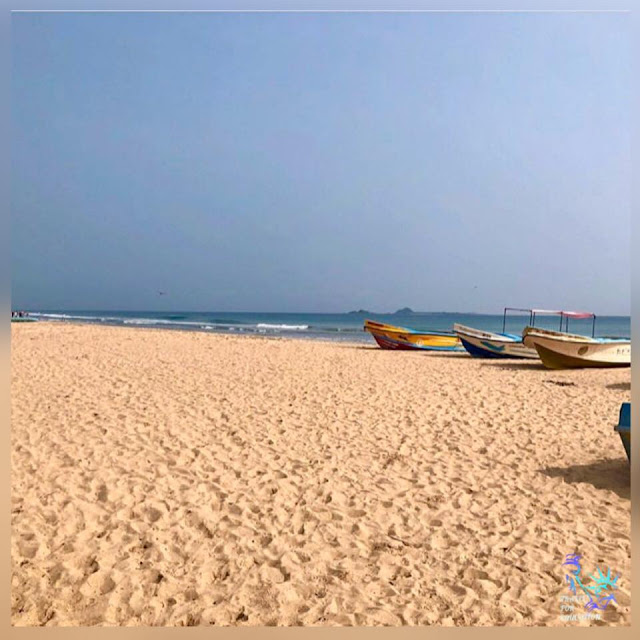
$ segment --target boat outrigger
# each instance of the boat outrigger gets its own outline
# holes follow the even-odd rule
[[[450,331],[439,331],[435,330],[423,331],[376,322],[368,319],[364,321],[364,329],[370,333],[382,349],[399,350],[455,351],[464,351],[460,341],[455,333]]]

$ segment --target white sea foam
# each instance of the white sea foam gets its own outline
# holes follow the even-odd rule
[[[172,321],[159,319],[139,318],[132,318],[130,319],[123,319],[123,324],[142,325],[167,324],[177,324]]]
[[[122,320],[124,324],[143,325],[153,325],[160,324],[164,325],[191,326],[195,326],[202,327],[202,322],[187,321],[179,320],[171,320],[156,318],[131,318]]]
[[[276,324],[260,323],[256,325],[258,329],[263,329],[286,330],[307,330],[309,327],[309,325],[296,325]]]
[[[54,319],[67,320],[73,319],[86,320],[97,320],[101,319],[97,316],[78,315],[55,313],[49,313],[33,312],[28,315],[42,318]]]
[[[71,318],[75,316],[72,316],[67,314],[45,313],[35,312],[31,312],[30,315],[38,317],[60,318]]]

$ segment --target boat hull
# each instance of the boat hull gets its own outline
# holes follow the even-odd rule
[[[618,432],[627,455],[630,462],[631,454],[630,431],[628,427],[626,430],[618,429]]]
[[[375,322],[366,320],[363,328],[372,335],[376,342],[382,349],[395,350],[438,351],[460,351],[464,350],[458,338],[454,333],[441,331],[421,332],[414,330]]]
[[[620,437],[628,458],[630,462],[631,453],[630,430],[631,425],[630,414],[630,410],[631,408],[630,403],[623,403],[620,410],[619,423],[615,428]]]
[[[541,360],[546,367],[552,369],[629,367],[631,360],[631,349],[630,340],[622,339],[595,339],[573,334],[566,334],[527,327],[523,333],[523,342],[526,346],[535,348]]]
[[[506,335],[488,332],[461,325],[455,324],[454,329],[464,347],[471,356],[481,358],[507,359],[518,358],[537,359],[538,355],[535,349],[525,346],[520,339]]]

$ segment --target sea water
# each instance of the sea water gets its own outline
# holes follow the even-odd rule
[[[146,327],[221,333],[231,335],[252,335],[305,338],[339,341],[373,343],[373,338],[362,329],[365,318],[384,323],[420,330],[452,330],[454,323],[488,331],[503,332],[503,315],[489,315],[469,313],[449,313],[445,312],[376,314],[349,313],[333,314],[303,313],[215,312],[103,311],[82,311],[44,310],[30,313],[32,317],[50,321],[84,323],[137,327]],[[630,316],[598,316],[595,325],[595,336],[630,337]],[[507,315],[506,332],[519,335],[529,322],[529,315]],[[570,319],[569,332],[590,336],[592,332],[592,319]],[[558,330],[560,326],[559,316],[541,316],[536,316],[535,323],[537,327]]]

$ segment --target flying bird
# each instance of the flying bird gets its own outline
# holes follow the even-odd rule
[[[162,296],[163,295],[167,295],[166,292],[162,291],[158,291],[158,295]]]

